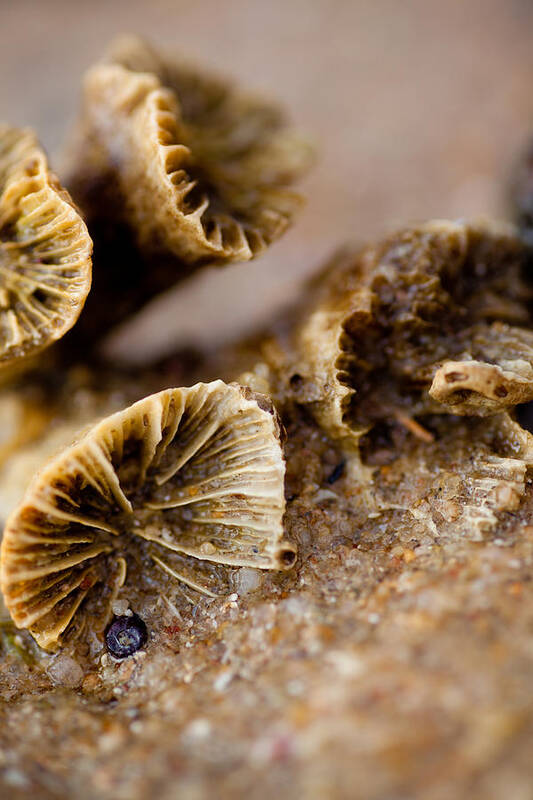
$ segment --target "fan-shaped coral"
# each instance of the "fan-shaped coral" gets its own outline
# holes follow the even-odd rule
[[[274,410],[267,399],[238,386],[218,381],[185,389],[170,389],[148,397],[99,423],[42,469],[30,486],[24,498],[7,522],[2,547],[1,584],[7,606],[17,626],[28,628],[43,648],[53,649],[93,586],[120,572],[120,559],[126,563],[133,540],[151,542],[157,564],[166,550],[226,564],[283,569],[294,564],[295,548],[282,540],[284,462],[280,445],[280,429]]]
[[[174,254],[183,264],[250,260],[284,232],[301,200],[289,187],[309,163],[309,146],[287,129],[284,116],[277,106],[238,92],[232,85],[184,63],[165,60],[136,37],[122,37],[112,44],[108,58],[90,69],[85,79],[83,113],[70,157],[71,183],[75,197],[94,215],[102,212],[102,192],[112,184],[113,196],[104,214],[119,217],[130,226],[142,251]],[[100,187],[94,207],[90,201],[95,186]],[[173,279],[181,274],[178,266]]]
[[[69,196],[48,168],[46,157],[32,133],[2,124],[0,128],[0,365],[6,366],[36,353],[63,335],[77,320],[90,288],[92,243],[85,224],[72,204]]]

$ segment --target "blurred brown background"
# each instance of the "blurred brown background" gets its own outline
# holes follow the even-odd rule
[[[133,31],[220,69],[248,86],[277,97],[289,107],[294,124],[314,137],[321,155],[316,168],[304,185],[309,202],[290,233],[257,262],[210,273],[158,302],[112,342],[115,352],[142,358],[191,339],[208,344],[249,328],[294,294],[302,277],[312,271],[330,251],[344,241],[367,239],[392,226],[423,217],[506,213],[503,188],[510,166],[533,127],[533,3],[528,0],[227,0],[150,0],[91,0],[0,0],[0,110],[5,121],[35,126],[53,158],[58,152],[76,108],[81,74],[116,32]]]

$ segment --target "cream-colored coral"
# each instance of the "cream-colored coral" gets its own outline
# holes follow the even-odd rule
[[[6,525],[1,552],[1,584],[5,602],[16,625],[28,629],[44,649],[54,649],[93,586],[109,584],[108,575],[120,572],[118,559],[126,559],[133,541],[150,542],[157,564],[166,550],[224,564],[252,566],[267,569],[284,569],[294,564],[295,548],[283,540],[284,466],[277,415],[267,399],[237,385],[217,381],[184,389],[169,389],[140,401],[94,426],[76,443],[55,457],[38,473]]]
[[[533,400],[533,333],[527,330],[513,328],[502,323],[495,322],[490,326],[485,325],[467,331],[466,351],[453,360],[443,362],[435,372],[429,391],[431,397],[441,403],[448,406],[453,413],[481,415],[497,413],[501,410]]]
[[[218,263],[252,259],[285,231],[302,200],[290,187],[310,162],[310,147],[286,127],[284,116],[277,106],[241,93],[228,83],[188,64],[163,58],[138,37],[119,37],[111,46],[107,57],[88,71],[84,83],[83,111],[69,159],[74,196],[93,213],[102,212],[102,194],[97,195],[96,208],[91,208],[90,194],[95,185],[113,185],[113,201],[103,211],[108,216],[115,215],[129,224],[143,252],[175,255],[183,264]]]
[[[5,367],[33,355],[64,335],[75,323],[82,309],[91,285],[91,264],[92,242],[84,222],[74,207],[68,194],[49,170],[46,157],[32,132],[0,124],[0,366]]]

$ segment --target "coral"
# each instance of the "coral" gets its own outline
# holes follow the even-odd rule
[[[108,588],[99,594],[104,624],[117,589],[124,584],[129,544],[136,539],[151,543],[149,556],[172,575],[173,571],[160,557],[167,550],[218,563],[282,569],[294,564],[295,548],[283,540],[284,464],[280,443],[281,431],[273,408],[267,399],[239,386],[217,381],[184,389],[171,389],[152,395],[92,427],[77,443],[62,451],[39,472],[6,523],[1,554],[1,582],[6,604],[16,625],[29,629],[42,648],[53,649],[77,612],[91,620],[91,630],[98,630],[97,615],[84,600],[94,586],[103,583]]]
[[[92,242],[85,224],[56,177],[49,169],[46,157],[32,132],[0,124],[0,366],[8,367],[37,353],[64,335],[78,319],[91,285],[91,264]]]

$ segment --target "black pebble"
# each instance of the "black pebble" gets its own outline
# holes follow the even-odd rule
[[[327,483],[331,485],[341,478],[344,474],[345,470],[345,461],[341,461],[332,471],[327,478]]]
[[[115,617],[108,627],[105,636],[107,648],[114,657],[120,659],[128,657],[143,647],[147,640],[147,630],[146,625],[142,619],[135,613],[130,616],[121,616]]]

